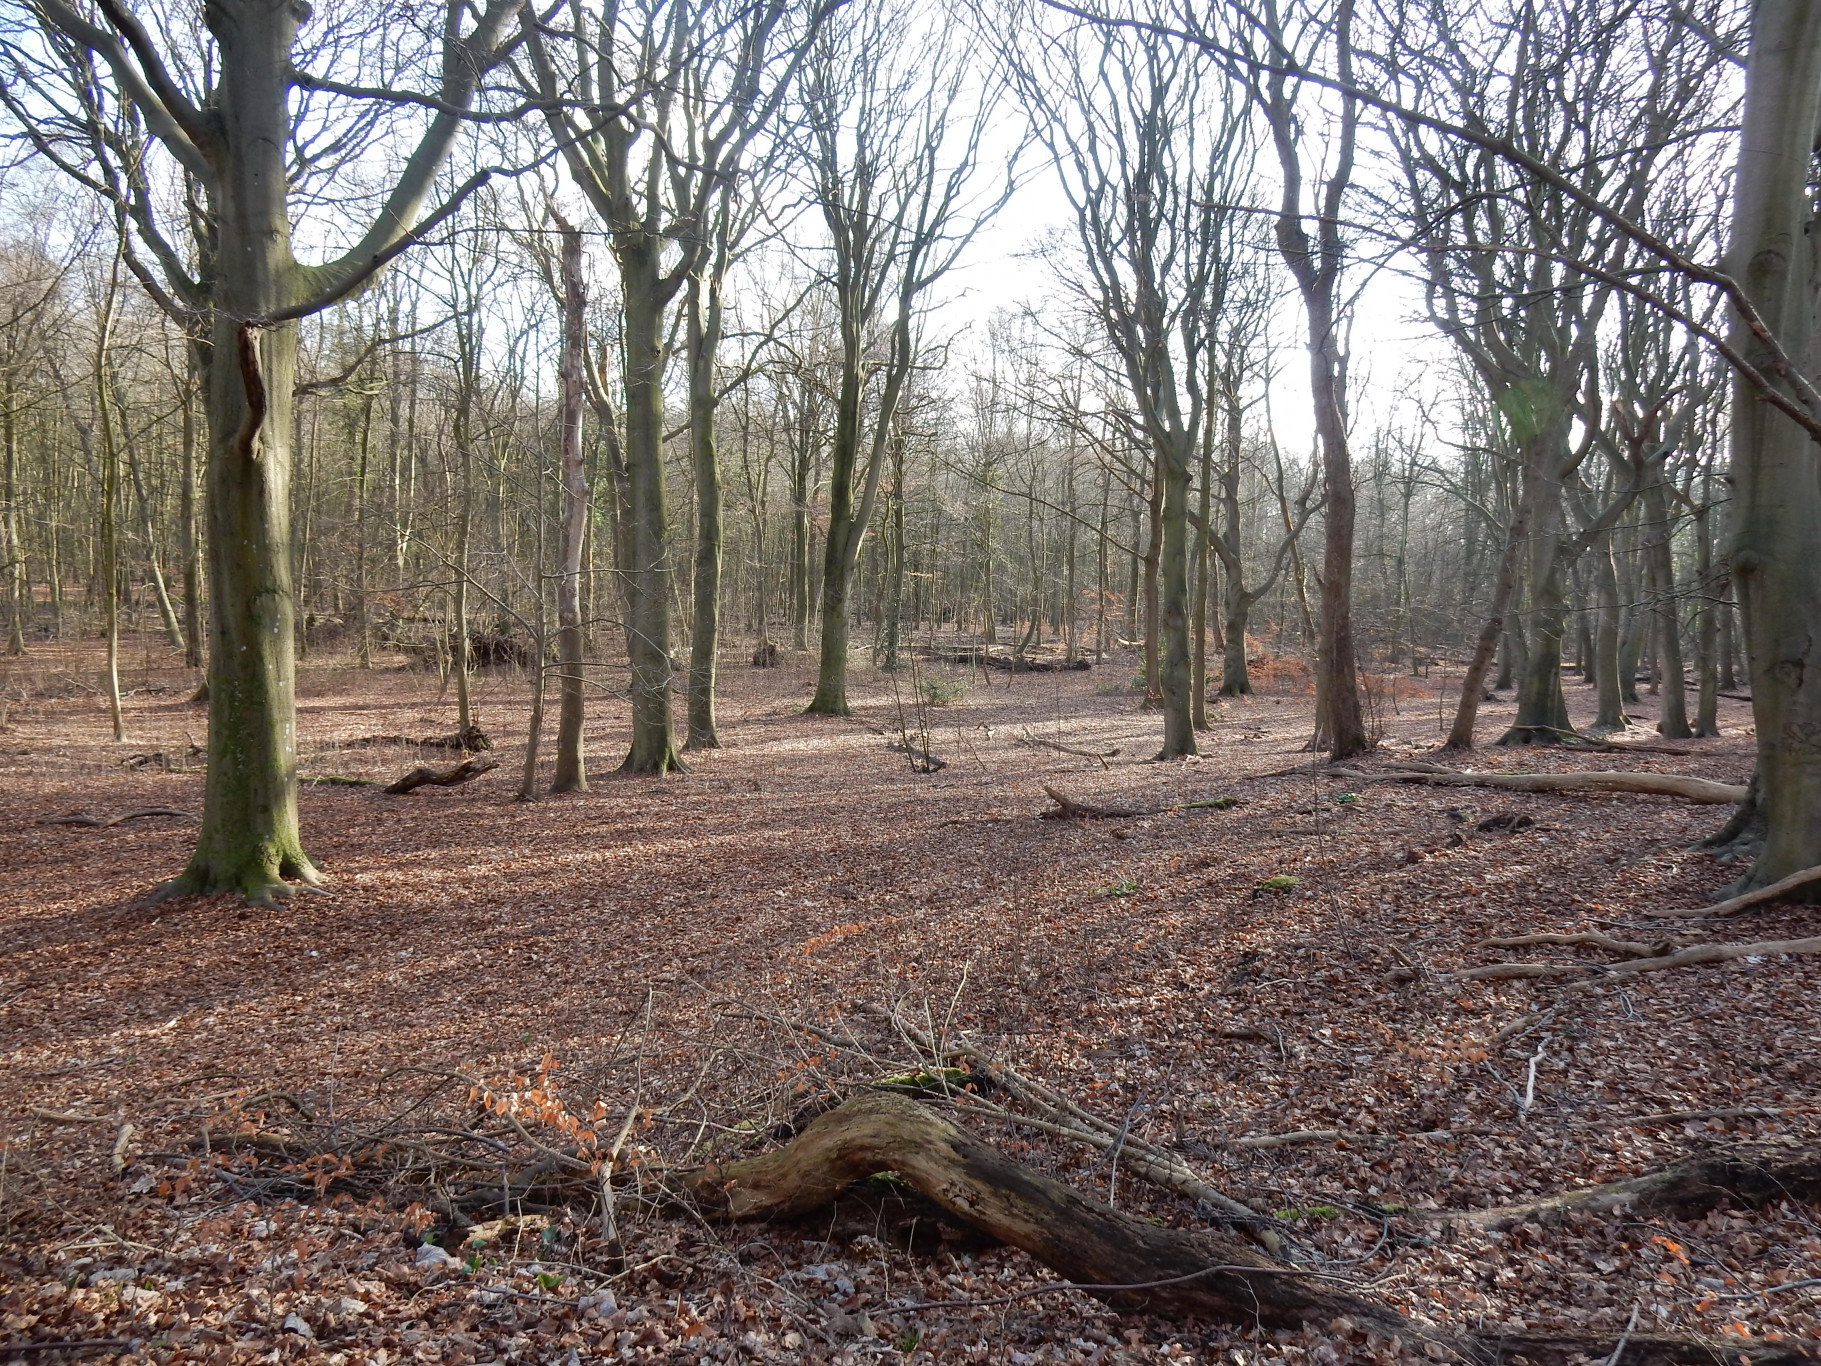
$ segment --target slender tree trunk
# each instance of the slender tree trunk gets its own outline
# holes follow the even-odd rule
[[[1525,469],[1495,578],[1490,611],[1476,642],[1463,678],[1455,717],[1444,748],[1464,750],[1473,748],[1477,711],[1485,690],[1485,681],[1502,641],[1506,638],[1508,617],[1515,599],[1523,555],[1543,492],[1543,471],[1540,451],[1526,451]],[[1497,686],[1508,686],[1509,663],[1502,667]]]
[[[890,512],[889,581],[884,612],[883,668],[888,672],[896,672],[900,666],[900,638],[905,578],[904,458],[905,439],[901,432],[892,438],[892,483],[890,495]]]
[[[106,649],[105,678],[114,741],[120,742],[126,739],[119,674],[119,601],[120,583],[117,516],[119,499],[119,441],[114,425],[113,405],[109,390],[110,356],[115,296],[115,283],[110,282],[98,328],[95,362],[95,402],[100,432],[102,479],[100,507],[100,563]]]
[[[690,435],[696,490],[696,538],[693,571],[693,601],[690,663],[687,690],[687,749],[719,748],[715,711],[724,528],[723,494],[716,442],[715,362],[722,330],[721,282],[726,263],[726,223],[724,211],[717,226],[720,239],[714,258],[688,279],[686,299]]]
[[[1712,507],[1709,495],[1710,471],[1704,471],[1702,502],[1695,514],[1697,557],[1696,573],[1700,596],[1696,633],[1698,686],[1697,713],[1692,733],[1699,738],[1719,736],[1717,714],[1719,685],[1718,644],[1718,599],[1720,586],[1716,579],[1713,551]]]
[[[1731,433],[1734,547],[1731,561],[1742,611],[1766,819],[1764,847],[1743,883],[1763,885],[1821,862],[1821,639],[1814,628],[1821,619],[1821,482],[1815,478],[1816,448],[1806,434],[1735,377]],[[1803,0],[1762,0],[1754,9],[1729,269],[1802,375],[1815,374],[1815,214],[1808,194],[1814,134],[1821,105],[1821,7]],[[1754,329],[1735,319],[1731,341],[1747,359],[1774,378],[1776,369]]]
[[[1189,617],[1188,505],[1193,447],[1175,445],[1159,459],[1160,482],[1163,488],[1162,531],[1158,565],[1160,659],[1159,678],[1165,725],[1164,744],[1157,757],[1164,760],[1198,753],[1192,721],[1191,659]]]
[[[1687,738],[1693,735],[1687,720],[1683,661],[1669,509],[1661,482],[1654,482],[1644,493],[1647,520],[1655,530],[1649,546],[1654,595],[1654,612],[1664,688],[1658,731],[1668,738]]]
[[[201,549],[197,537],[196,506],[197,473],[195,457],[196,451],[195,394],[187,381],[181,397],[181,477],[179,519],[183,568],[185,663],[189,668],[201,668],[204,662],[201,590]],[[195,347],[186,345],[186,354],[194,365],[196,358]]]
[[[5,557],[8,592],[7,655],[18,656],[26,653],[26,625],[32,604],[25,546],[22,537],[19,513],[20,487],[18,455],[16,394],[9,371],[7,387],[0,394],[0,458],[3,462],[4,486],[4,520],[0,522],[0,555]]]
[[[148,571],[168,643],[175,650],[184,650],[185,642],[160,563],[151,505],[146,489],[128,415],[120,402],[118,376],[111,377],[110,390],[116,409],[116,417],[120,425],[120,436],[135,494],[135,504],[138,510],[141,534],[146,550]]]
[[[1617,730],[1630,724],[1624,708],[1620,674],[1620,626],[1622,611],[1617,574],[1613,563],[1611,533],[1606,533],[1593,548],[1594,589],[1598,602],[1594,649],[1594,678],[1597,696],[1596,729]]]
[[[582,263],[582,232],[558,219],[561,235],[561,280],[564,329],[561,359],[560,454],[563,500],[561,556],[557,586],[559,697],[558,729],[551,792],[587,791],[584,745],[585,695],[583,632],[581,610],[582,560],[590,498],[582,448],[587,302]]]
[[[1213,402],[1216,386],[1211,372],[1208,388],[1209,406],[1202,435],[1199,477],[1199,495],[1195,561],[1194,637],[1191,692],[1192,696],[1192,723],[1195,730],[1209,730],[1207,710],[1207,653],[1210,592],[1211,488],[1213,473],[1212,449],[1216,424]]]
[[[1143,652],[1145,676],[1145,690],[1142,704],[1147,710],[1164,706],[1161,675],[1159,577],[1165,534],[1166,479],[1162,459],[1153,459],[1153,475],[1149,506],[1149,533],[1142,561],[1143,579]]]

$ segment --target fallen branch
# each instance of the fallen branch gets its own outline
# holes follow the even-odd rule
[[[1615,964],[1507,962],[1454,971],[1448,975],[1455,980],[1507,980],[1552,978],[1596,968],[1607,977],[1718,963],[1740,959],[1821,954],[1821,938],[1696,945],[1678,949],[1670,940],[1656,946],[1613,940],[1604,935],[1590,934],[1539,934],[1484,942],[1486,946],[1506,947],[1539,944],[1584,944],[1604,947],[1630,955],[1629,960]],[[1580,983],[1571,989],[1580,990],[1596,983]]]
[[[389,795],[402,795],[410,793],[421,787],[430,785],[447,787],[462,784],[493,770],[499,766],[497,762],[473,759],[467,759],[456,765],[440,772],[424,767],[415,768],[382,790]]]
[[[1464,772],[1430,764],[1407,761],[1389,765],[1390,772],[1364,773],[1352,770],[1329,770],[1335,776],[1375,782],[1404,782],[1443,786],[1475,786],[1527,792],[1615,792],[1678,797],[1699,804],[1735,804],[1745,799],[1746,787],[1682,775],[1618,772],[1589,772],[1554,774],[1504,774]]]
[[[34,1105],[28,1108],[28,1113],[34,1117],[58,1123],[77,1124],[107,1123],[112,1121],[112,1116],[87,1114],[75,1112],[62,1112]]]
[[[1014,739],[1014,743],[1031,747],[1043,748],[1078,757],[1093,759],[1099,762],[1104,770],[1108,767],[1107,760],[1120,754],[1121,750],[1118,746],[1105,751],[1095,751],[1079,748],[1056,741],[1044,739],[1033,735],[1027,726],[1023,737]]]
[[[1724,918],[1755,906],[1780,899],[1789,892],[1821,880],[1821,865],[1798,871],[1762,888],[1739,895],[1705,908],[1668,910],[1653,913],[1657,918]]]
[[[154,807],[135,810],[105,819],[82,813],[73,813],[65,816],[42,819],[38,824],[53,825],[70,825],[97,828],[111,828],[127,822],[151,817],[168,816],[191,820],[199,820],[197,816],[189,812],[171,808]]]

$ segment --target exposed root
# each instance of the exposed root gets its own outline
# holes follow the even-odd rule
[[[1653,912],[1655,916],[1666,918],[1706,919],[1728,917],[1755,906],[1778,900],[1795,890],[1821,881],[1821,865],[1793,873],[1769,885],[1728,899],[1705,908],[1675,909]]]
[[[155,807],[129,811],[113,817],[104,819],[84,813],[73,813],[63,816],[42,819],[37,823],[47,825],[70,825],[106,829],[125,823],[141,819],[164,816],[193,820],[201,819],[193,813],[173,808]]]
[[[1479,948],[1512,948],[1544,945],[1599,948],[1628,957],[1642,958],[1666,956],[1682,947],[1679,942],[1668,938],[1649,944],[1620,940],[1598,932],[1540,933],[1481,941]]]
[[[1457,980],[1507,980],[1552,978],[1595,969],[1605,978],[1746,959],[1821,954],[1821,938],[1680,946],[1669,938],[1654,944],[1633,943],[1594,933],[1541,933],[1484,941],[1482,946],[1504,948],[1549,944],[1598,947],[1626,955],[1628,960],[1614,964],[1508,962],[1458,970],[1448,975]],[[1578,983],[1575,989],[1582,990],[1598,983]]]

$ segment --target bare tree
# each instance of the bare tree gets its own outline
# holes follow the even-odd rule
[[[151,27],[120,0],[103,0],[93,17],[58,0],[30,0],[39,42],[17,31],[5,44],[1,100],[42,156],[104,199],[117,216],[126,264],[174,318],[207,320],[197,342],[208,370],[210,669],[210,751],[201,835],[187,871],[163,889],[165,894],[231,892],[268,905],[295,879],[314,885],[320,878],[302,846],[296,806],[293,595],[289,518],[296,321],[352,295],[456,205],[422,213],[487,70],[496,60],[520,0],[492,0],[480,14],[451,3],[433,54],[419,52],[381,88],[350,87],[307,74],[311,55],[296,50],[308,7],[268,0],[211,0],[203,9],[207,38],[178,21]],[[366,145],[379,122],[371,102],[421,115],[422,131],[368,227],[342,256],[315,266],[291,254],[294,188],[353,146],[299,127],[291,96],[300,87],[351,97],[363,107],[341,129]],[[192,232],[187,252],[166,215],[160,177],[168,173],[190,189],[178,217]],[[428,73],[436,84],[427,94],[412,93],[405,78]]]
[[[808,128],[808,176],[828,238],[829,275],[840,336],[840,370],[830,451],[830,493],[822,582],[822,626],[817,690],[807,710],[812,714],[846,715],[851,588],[885,468],[897,410],[917,355],[916,320],[925,294],[948,272],[979,228],[1003,205],[1014,184],[1009,164],[1001,186],[980,199],[973,188],[982,168],[982,143],[997,103],[990,97],[970,103],[961,97],[976,74],[957,28],[918,34],[918,20],[900,3],[842,12],[825,26],[806,74],[803,118]]]

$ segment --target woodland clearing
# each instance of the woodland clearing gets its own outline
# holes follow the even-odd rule
[[[1308,767],[1309,697],[1284,692],[1219,703],[1202,759],[1152,763],[1161,723],[1124,689],[1128,658],[1080,674],[945,673],[955,700],[919,710],[914,677],[854,669],[851,718],[806,717],[815,660],[723,670],[722,750],[692,756],[688,774],[594,780],[593,790],[520,805],[508,800],[527,721],[522,678],[483,675],[475,699],[501,772],[396,798],[377,787],[445,754],[358,740],[452,730],[432,674],[309,661],[298,686],[303,829],[333,892],[268,912],[227,897],[135,904],[182,865],[194,827],[170,814],[89,826],[58,819],[199,808],[195,674],[128,648],[127,745],[112,744],[89,653],[49,646],[0,669],[0,1347],[80,1341],[144,1361],[573,1362],[596,1360],[1333,1362],[1451,1357],[1440,1344],[1391,1340],[1345,1319],[1284,1329],[1125,1314],[1070,1288],[1026,1254],[989,1243],[898,1183],[877,1182],[795,1222],[728,1223],[649,1203],[641,1170],[770,1150],[871,1081],[930,1096],[983,1075],[963,1047],[1006,1062],[1118,1134],[1110,1155],[1031,1124],[986,1083],[942,1109],[1001,1150],[1093,1198],[1170,1228],[1207,1222],[1191,1201],[1135,1175],[1148,1151],[1275,1220],[1269,1234],[1304,1265],[1421,1321],[1477,1334],[1704,1335],[1721,1359],[1821,1351],[1821,1206],[1793,1199],[1682,1216],[1622,1208],[1543,1223],[1444,1217],[1632,1177],[1740,1141],[1821,1140],[1821,960],[1758,956],[1604,981],[1577,944],[1484,948],[1486,939],[1589,932],[1687,945],[1821,936],[1821,908],[1771,904],[1714,924],[1658,917],[1719,901],[1738,871],[1688,851],[1725,813],[1663,796],[1482,790],[1325,778]],[[1725,700],[1719,738],[1686,742],[1684,755],[1484,748],[1453,765],[1507,773],[1624,769],[1744,783],[1753,764],[1749,706]],[[613,1143],[614,1197],[552,1209],[508,1170],[527,1148]],[[1381,704],[1382,747],[1352,770],[1430,754],[1446,710],[1420,679]],[[1046,820],[1046,785],[1085,803],[1161,813],[1099,820]],[[603,773],[626,747],[624,705],[588,734],[590,769]],[[1570,981],[1450,976],[1514,957],[1560,969]],[[1594,700],[1578,682],[1565,689],[1577,724]],[[1486,706],[1482,736],[1512,711]]]

